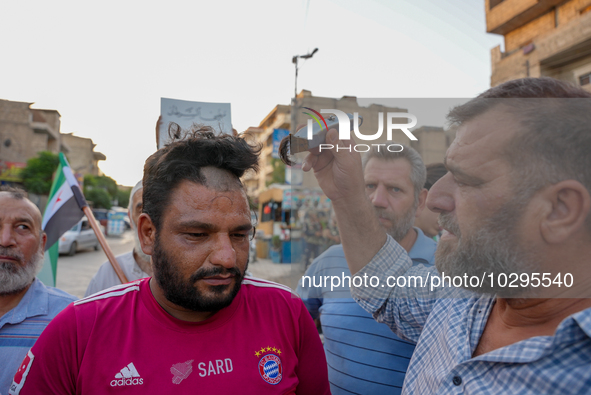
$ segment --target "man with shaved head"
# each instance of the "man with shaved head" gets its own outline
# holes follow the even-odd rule
[[[3,186],[0,190],[0,351],[0,394],[6,394],[20,363],[48,323],[64,308],[77,298],[60,290],[43,285],[35,276],[41,268],[46,237],[41,228],[42,219],[40,211],[26,196],[25,191]]]
[[[106,394],[111,393],[214,394],[256,394],[267,393],[329,394],[326,360],[315,326],[302,301],[286,286],[245,276],[253,227],[247,198],[240,178],[247,169],[258,169],[258,149],[249,145],[244,139],[228,135],[215,136],[210,129],[199,129],[159,150],[146,161],[143,180],[143,212],[136,223],[143,252],[151,256],[154,277],[110,288],[85,298],[70,306],[50,326],[30,352],[15,377],[11,394]]]

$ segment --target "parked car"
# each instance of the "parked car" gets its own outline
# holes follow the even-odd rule
[[[97,238],[89,223],[87,217],[83,217],[78,223],[60,237],[59,242],[59,254],[67,254],[71,256],[75,255],[77,251],[90,248],[99,249],[99,243]],[[104,234],[104,229],[101,224],[101,229]]]

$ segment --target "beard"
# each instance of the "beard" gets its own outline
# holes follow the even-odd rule
[[[439,272],[451,277],[468,275],[468,278],[475,276],[482,280],[483,273],[487,273],[479,287],[470,287],[469,284],[461,283],[469,290],[484,294],[495,294],[501,297],[523,297],[529,290],[533,292],[534,288],[520,286],[515,288],[499,286],[498,274],[505,273],[509,283],[509,275],[527,273],[540,272],[534,252],[529,252],[527,246],[521,246],[517,227],[527,202],[517,199],[507,203],[489,218],[483,221],[482,226],[468,235],[462,236],[456,220],[448,213],[440,213],[439,224],[456,236],[456,240],[440,240],[435,254],[435,264]],[[488,277],[493,272],[493,281]]]
[[[240,289],[244,276],[237,267],[228,269],[218,266],[211,268],[201,268],[191,275],[188,281],[184,280],[176,269],[177,265],[172,262],[169,255],[160,245],[158,236],[156,236],[152,255],[151,255],[154,273],[154,278],[162,289],[167,300],[177,305],[192,311],[203,312],[216,312],[230,305]],[[195,286],[195,282],[203,278],[218,275],[226,275],[229,274],[234,275],[235,283],[227,285],[211,286],[209,288],[213,296],[206,295]],[[245,270],[249,267],[247,262]],[[229,292],[226,291],[231,287]]]
[[[4,262],[0,263],[0,295],[8,295],[15,294],[23,290],[32,283],[41,268],[44,254],[41,248],[23,265],[24,257],[20,252],[4,247],[0,247],[0,255],[13,257],[19,262]]]
[[[385,228],[387,234],[389,234],[395,241],[400,242],[407,234],[413,226],[416,211],[416,207],[413,209],[408,211],[402,215],[398,215],[393,213],[388,212],[384,209],[379,207],[374,207],[377,216],[385,218],[389,220],[393,225],[389,228]]]
[[[138,256],[149,263],[151,259],[151,256],[143,252],[139,238],[138,232],[136,228],[132,229],[134,236],[134,250]]]

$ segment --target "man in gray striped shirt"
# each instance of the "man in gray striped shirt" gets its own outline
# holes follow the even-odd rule
[[[328,249],[315,260],[307,271],[304,279],[310,281],[301,281],[297,289],[312,317],[321,320],[332,394],[400,394],[405,374],[416,343],[402,340],[385,325],[374,321],[371,315],[362,309],[351,296],[349,285],[340,280],[351,275],[340,244]],[[366,193],[374,208],[376,216],[388,234],[404,247],[414,264],[433,266],[436,243],[419,229],[413,227],[414,220],[424,208],[427,191],[423,188],[426,177],[425,165],[417,151],[410,147],[404,146],[401,152],[392,152],[375,146],[363,157],[363,165]],[[321,281],[326,276],[331,276],[332,281],[325,283]]]

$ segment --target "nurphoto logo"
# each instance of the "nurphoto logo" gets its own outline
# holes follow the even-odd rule
[[[317,134],[330,129],[338,127],[339,135],[339,140],[350,140],[352,131],[357,139],[365,141],[374,141],[378,139],[383,135],[384,129],[384,118],[386,119],[386,140],[392,141],[394,130],[401,130],[412,142],[418,139],[408,130],[417,125],[417,120],[416,116],[410,113],[402,112],[388,112],[384,117],[384,113],[378,112],[378,129],[376,133],[372,134],[362,134],[359,129],[363,120],[358,113],[348,114],[343,111],[334,109],[321,109],[320,112],[308,107],[303,107],[311,112],[303,112],[311,117],[307,122],[307,131],[306,135],[308,140],[314,140]],[[403,150],[403,146],[399,144],[355,144],[348,147],[341,147],[323,142],[318,145],[320,151],[330,149],[354,151],[359,152],[367,152],[372,148],[369,146],[376,146],[378,151],[383,148],[391,152],[399,152]],[[406,119],[411,121],[407,123],[400,123],[400,119]],[[322,114],[332,114],[325,118]],[[319,127],[315,127],[314,120],[316,124]]]

